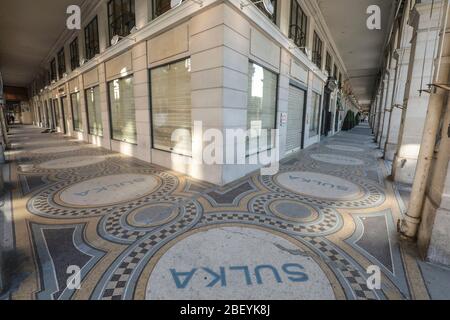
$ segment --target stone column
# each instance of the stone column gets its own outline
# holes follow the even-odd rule
[[[391,123],[391,113],[393,97],[393,93],[395,88],[396,78],[396,68],[392,66],[388,72],[388,84],[386,94],[386,98],[384,107],[385,108],[381,110],[384,112],[384,118],[382,126],[382,130],[380,132],[380,137],[378,141],[380,149],[384,149],[386,141],[389,128],[389,124]],[[391,66],[394,64],[395,60],[391,61]]]
[[[392,175],[395,181],[408,184],[412,184],[414,178],[426,114],[428,107],[430,93],[418,91],[421,89],[426,89],[431,80],[431,76],[433,71],[433,62],[434,58],[437,54],[437,43],[439,19],[440,19],[440,8],[443,2],[432,5],[432,1],[427,0],[415,5],[410,17],[410,24],[414,29],[412,41],[407,84],[406,86],[404,102],[406,107],[402,112],[402,117],[403,121],[399,133],[399,137],[396,154],[394,159]],[[430,15],[433,8],[432,16],[430,20]]]
[[[393,106],[388,135],[385,145],[384,157],[386,160],[393,161],[397,147],[402,119],[402,107],[404,104],[403,100],[406,86],[409,66],[410,52],[410,48],[404,47],[397,50],[398,61],[397,80],[394,89]]]
[[[376,136],[376,140],[377,144],[380,144],[380,142],[383,130],[385,118],[385,111],[387,98],[389,82],[389,76],[387,72],[386,72],[383,78],[383,83],[381,93],[381,97],[379,107],[378,123],[377,127]]]
[[[450,266],[450,169],[449,165],[450,155],[450,102],[448,90],[437,89],[436,95],[440,97],[434,100],[438,105],[429,108],[436,107],[434,112],[443,111],[435,115],[427,114],[427,121],[431,122],[434,118],[436,123],[432,123],[432,128],[438,127],[433,136],[429,139],[434,148],[430,149],[430,153],[434,153],[431,162],[430,170],[426,181],[425,197],[422,212],[422,216],[418,234],[418,246],[421,253],[426,259],[432,262]],[[447,21],[447,27],[443,36],[443,42],[442,58],[437,59],[436,65],[439,65],[439,74],[436,83],[450,83],[450,29]],[[446,6],[447,14],[450,14],[448,3]],[[427,138],[429,132],[425,132],[423,140]],[[424,162],[420,159],[419,166]]]

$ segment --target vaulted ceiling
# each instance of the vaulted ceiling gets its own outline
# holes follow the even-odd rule
[[[353,92],[362,106],[369,104],[372,99],[386,41],[389,34],[394,14],[396,1],[392,0],[317,0],[319,6],[348,71],[349,78]],[[367,20],[369,16],[367,13],[367,8],[372,5],[376,5],[380,7],[381,11],[381,30],[369,30],[367,27]]]
[[[0,69],[3,79],[5,85],[25,87],[29,85],[32,81],[34,76],[40,71],[40,65],[47,56],[50,50],[64,30],[67,17],[66,10],[69,5],[81,5],[85,0],[2,0],[0,3]]]

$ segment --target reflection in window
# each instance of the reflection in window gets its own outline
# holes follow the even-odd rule
[[[127,36],[135,25],[135,15],[134,0],[110,0],[108,3],[108,12],[109,34],[109,41],[116,35],[123,36]]]
[[[71,93],[71,104],[72,108],[73,124],[74,130],[82,132],[81,111],[80,96],[79,92],[75,93]]]
[[[99,86],[97,86],[86,90],[86,98],[87,108],[88,124],[89,134],[100,136],[104,135],[103,134],[102,116],[101,112],[99,92]]]
[[[254,63],[249,63],[248,103],[247,114],[247,129],[252,129],[259,135],[255,139],[247,142],[247,155],[254,154],[271,148],[271,129],[275,129],[276,123],[276,105],[277,85],[278,75]],[[261,129],[267,129],[267,140],[261,139]],[[257,140],[260,140],[257,149],[253,149],[257,144]]]
[[[113,139],[135,144],[137,142],[136,131],[136,121],[134,100],[133,87],[133,76],[129,76],[124,78],[114,80],[108,83],[109,89],[111,124],[111,130]]]

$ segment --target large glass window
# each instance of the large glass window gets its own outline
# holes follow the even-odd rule
[[[75,38],[70,44],[70,54],[71,70],[73,70],[79,67],[80,59],[79,60],[79,55],[78,38]]]
[[[316,32],[314,32],[313,44],[312,61],[320,68],[322,68],[322,51],[323,45],[322,40],[321,40]]]
[[[111,42],[112,37],[116,35],[123,36],[127,36],[135,25],[135,9],[134,0],[110,0],[108,3],[108,14],[109,34],[109,38]]]
[[[73,126],[74,130],[82,132],[81,110],[80,97],[80,96],[79,92],[75,92],[77,93],[73,93],[70,95],[71,101],[72,110]]]
[[[311,109],[309,115],[309,137],[313,137],[317,135],[319,132],[320,111],[321,95],[318,94],[314,92],[312,94],[311,105]]]
[[[65,55],[64,48],[63,48],[58,52],[57,56],[58,62],[58,74],[60,79],[62,78],[64,73],[66,72]]]
[[[85,37],[86,59],[89,59],[88,60],[92,58],[97,54],[99,53],[99,43],[98,28],[98,24],[97,17],[96,17],[86,26],[85,31]]]
[[[85,92],[86,97],[87,113],[89,134],[93,135],[102,136],[103,134],[102,116],[101,112],[100,101],[99,86],[95,86],[95,87],[87,89]]]
[[[111,131],[113,139],[135,144],[137,142],[136,133],[136,122],[133,87],[133,76],[126,77],[114,80],[108,83],[109,91],[111,126]]]
[[[157,149],[163,150],[185,155],[192,155],[192,146],[191,131],[192,127],[191,116],[191,88],[190,59],[181,61],[162,66],[151,70],[151,102],[153,126],[153,147]],[[177,128],[177,139],[172,140],[172,135]]]
[[[293,39],[294,43],[304,51],[305,51],[304,47],[306,47],[307,33],[307,23],[308,18],[300,6],[297,0],[291,0],[291,11],[289,33],[289,38]]]
[[[259,133],[257,138],[259,142],[249,140],[247,146],[247,154],[249,155],[272,148],[271,141],[271,129],[275,129],[276,125],[276,109],[277,89],[278,75],[254,63],[250,62],[249,65],[248,99],[247,118],[247,128],[256,130]],[[264,142],[264,138],[261,140],[261,129],[266,129],[267,136],[266,145]],[[257,149],[253,148],[257,146]]]

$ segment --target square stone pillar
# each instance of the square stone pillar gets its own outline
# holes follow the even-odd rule
[[[396,71],[395,67],[389,69],[388,74],[388,83],[387,87],[385,103],[383,111],[384,112],[384,116],[381,130],[379,134],[380,135],[378,141],[380,149],[384,149],[390,124],[391,124],[391,112],[393,97],[393,93],[395,88],[396,78]],[[391,65],[396,63],[393,59]]]
[[[394,180],[402,183],[411,184],[414,178],[417,162],[429,100],[429,94],[426,92],[420,92],[421,89],[427,89],[433,74],[433,65],[434,59],[438,52],[437,48],[438,28],[440,16],[440,7],[442,3],[434,3],[434,7],[430,0],[423,3],[416,4],[411,14],[410,23],[414,30],[412,40],[411,51],[407,83],[405,91],[405,103],[406,107],[403,111],[402,117],[403,121],[399,133],[399,137],[396,155],[394,159],[392,176]],[[433,13],[430,20],[431,9]]]
[[[388,135],[385,145],[385,159],[393,162],[397,148],[397,144],[398,144],[400,128],[402,123],[402,107],[404,104],[404,97],[408,75],[410,55],[410,46],[404,47],[397,50],[398,63],[397,78],[394,89],[395,91],[392,104],[393,108],[391,113],[391,117]],[[409,44],[409,40],[405,42]]]

